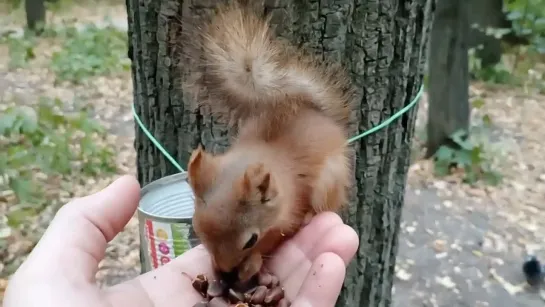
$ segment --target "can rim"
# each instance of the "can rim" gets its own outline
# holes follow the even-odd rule
[[[192,222],[192,218],[188,218],[172,217],[161,215],[156,215],[150,214],[138,208],[138,212],[139,212],[141,217],[151,219],[154,221],[158,222],[171,223],[190,223]]]
[[[183,181],[187,182],[188,175],[186,171],[168,175],[163,177],[156,180],[150,182],[142,187],[140,191],[140,198],[139,203],[137,209],[140,213],[147,217],[152,218],[157,221],[161,220],[165,222],[174,222],[172,221],[184,222],[191,221],[193,218],[168,217],[170,216],[159,215],[153,214],[148,212],[141,207],[141,201],[143,197],[153,189],[163,186],[171,184],[178,181]]]

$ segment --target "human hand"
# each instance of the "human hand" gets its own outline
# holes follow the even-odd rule
[[[95,280],[99,262],[103,259],[108,242],[123,229],[137,208],[140,191],[138,182],[132,176],[124,176],[96,194],[74,200],[60,209],[40,241],[9,282],[4,299],[4,307],[54,306],[59,307],[77,306],[84,307],[121,307],[125,305],[136,307],[147,307],[192,306],[202,298],[194,291],[190,281],[184,273],[194,276],[200,273],[212,274],[210,259],[207,252],[201,245],[188,251],[166,265],[129,281],[104,289],[97,287]],[[329,307],[334,305],[344,280],[346,265],[357,251],[358,241],[356,233],[342,222],[338,216],[332,213],[323,213],[316,217],[292,239],[281,246],[266,264],[267,268],[279,277],[286,290],[286,295],[292,302],[293,307],[306,306]]]

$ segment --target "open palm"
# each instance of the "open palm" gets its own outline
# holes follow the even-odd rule
[[[212,275],[210,259],[205,249],[199,246],[185,253],[165,266],[131,280],[106,289],[99,289],[95,281],[98,264],[104,256],[107,243],[122,229],[136,210],[139,194],[139,184],[133,177],[124,176],[99,193],[72,201],[61,209],[36,247],[10,281],[4,297],[4,307],[56,306],[122,307],[126,305],[134,307],[157,307],[192,306],[203,298],[193,288],[187,275],[194,276],[200,273]],[[305,306],[328,307],[334,305],[344,279],[346,265],[357,251],[358,239],[355,232],[333,213],[323,213],[316,217],[292,239],[282,245],[265,265],[279,277],[289,299],[294,307]]]

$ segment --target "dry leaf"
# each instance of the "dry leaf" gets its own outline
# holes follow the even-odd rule
[[[436,277],[435,280],[437,283],[443,286],[448,289],[453,289],[457,286],[456,285],[449,276],[446,276],[442,277]]]
[[[446,242],[443,240],[435,240],[433,243],[433,247],[436,252],[438,253],[443,252],[445,251],[447,247],[446,246]]]

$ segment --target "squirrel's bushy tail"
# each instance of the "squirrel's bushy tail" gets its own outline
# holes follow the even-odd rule
[[[234,1],[219,8],[213,19],[199,30],[197,42],[201,53],[197,60],[196,76],[188,85],[190,90],[200,93],[199,102],[207,101],[213,103],[212,108],[227,108],[239,119],[258,114],[266,110],[295,110],[303,104],[317,108],[344,126],[348,123],[349,105],[354,92],[348,76],[339,65],[333,65],[314,60],[312,56],[305,54],[284,41],[274,37],[268,18],[260,16],[253,8]]]

